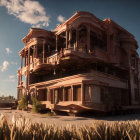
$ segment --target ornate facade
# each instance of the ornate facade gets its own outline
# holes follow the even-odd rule
[[[22,39],[25,46],[19,53],[21,57],[21,68],[18,72],[18,99],[20,99],[21,95],[26,94],[30,101],[32,96],[33,96],[40,100],[44,107],[56,111],[62,111],[75,113],[90,110],[102,111],[104,112],[138,106],[140,104],[138,74],[138,63],[139,57],[137,51],[138,45],[133,35],[110,19],[100,20],[92,14],[88,12],[76,12],[71,18],[56,27],[53,31],[49,31],[37,28],[31,28],[29,34]]]

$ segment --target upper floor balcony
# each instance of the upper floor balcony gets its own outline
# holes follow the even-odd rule
[[[78,62],[87,63],[87,61],[82,61],[85,60],[94,61],[101,60],[108,61],[107,53],[104,51],[100,49],[96,48],[90,52],[90,51],[88,52],[86,48],[83,48],[75,47],[75,44],[74,47],[65,48],[60,50],[59,52],[57,51],[51,51],[53,52],[49,54],[43,51],[41,52],[40,53],[39,50],[37,55],[33,55],[35,54],[33,53],[30,54],[30,57],[28,57],[28,54],[24,59],[24,66],[22,66],[21,71],[22,75],[26,75],[26,71],[35,71],[41,68],[45,68],[49,70],[49,68],[51,68],[58,64],[64,64],[63,61],[67,62],[67,60]],[[21,61],[23,61],[22,59]],[[21,63],[22,65],[22,62]]]

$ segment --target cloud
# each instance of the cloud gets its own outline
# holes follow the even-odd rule
[[[14,79],[16,77],[14,75],[10,75],[9,78],[10,79]]]
[[[17,62],[11,61],[12,66],[13,65],[17,65]]]
[[[60,14],[57,18],[57,21],[62,22],[66,21],[65,20],[65,17],[64,17],[61,15]]]
[[[26,0],[0,0],[0,6],[4,6],[8,9],[8,13],[15,16],[21,21],[25,23],[31,24],[34,27],[40,27],[45,26],[43,27],[49,26],[49,21],[50,17],[46,14],[45,9],[38,1]]]
[[[14,75],[9,75],[9,77],[3,81],[7,82],[15,82],[16,80]]]
[[[9,82],[15,82],[15,76],[13,75],[9,75]]]
[[[11,48],[6,48],[6,53],[9,55],[11,53],[13,52],[9,49]]]
[[[0,67],[1,72],[5,72],[3,71],[7,70],[7,68],[9,64],[9,62],[8,61],[4,61],[2,65],[1,67],[0,65]]]

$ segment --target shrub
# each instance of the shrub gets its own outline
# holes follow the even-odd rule
[[[33,112],[37,112],[41,111],[41,105],[40,101],[39,101],[34,97],[32,97],[32,110]]]
[[[27,97],[26,96],[22,96],[20,101],[19,102],[18,108],[21,109],[27,109],[28,104]]]

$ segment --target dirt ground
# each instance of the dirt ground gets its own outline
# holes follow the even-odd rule
[[[33,113],[28,111],[14,110],[7,109],[3,108],[0,108],[0,114],[1,114],[5,115],[9,123],[12,121],[13,114],[17,120],[19,117],[23,117],[31,119],[32,122],[43,123],[50,124],[48,125],[55,124],[57,126],[75,125],[80,126],[84,125],[88,125],[88,126],[92,125],[93,120],[96,121],[102,120],[111,121],[119,121],[136,120],[140,120],[140,114],[132,114],[126,115],[110,116],[105,116],[99,117],[101,116],[96,117],[94,116],[86,117],[82,117],[66,116],[58,116],[60,115],[52,116],[46,116],[45,114],[41,114]]]

